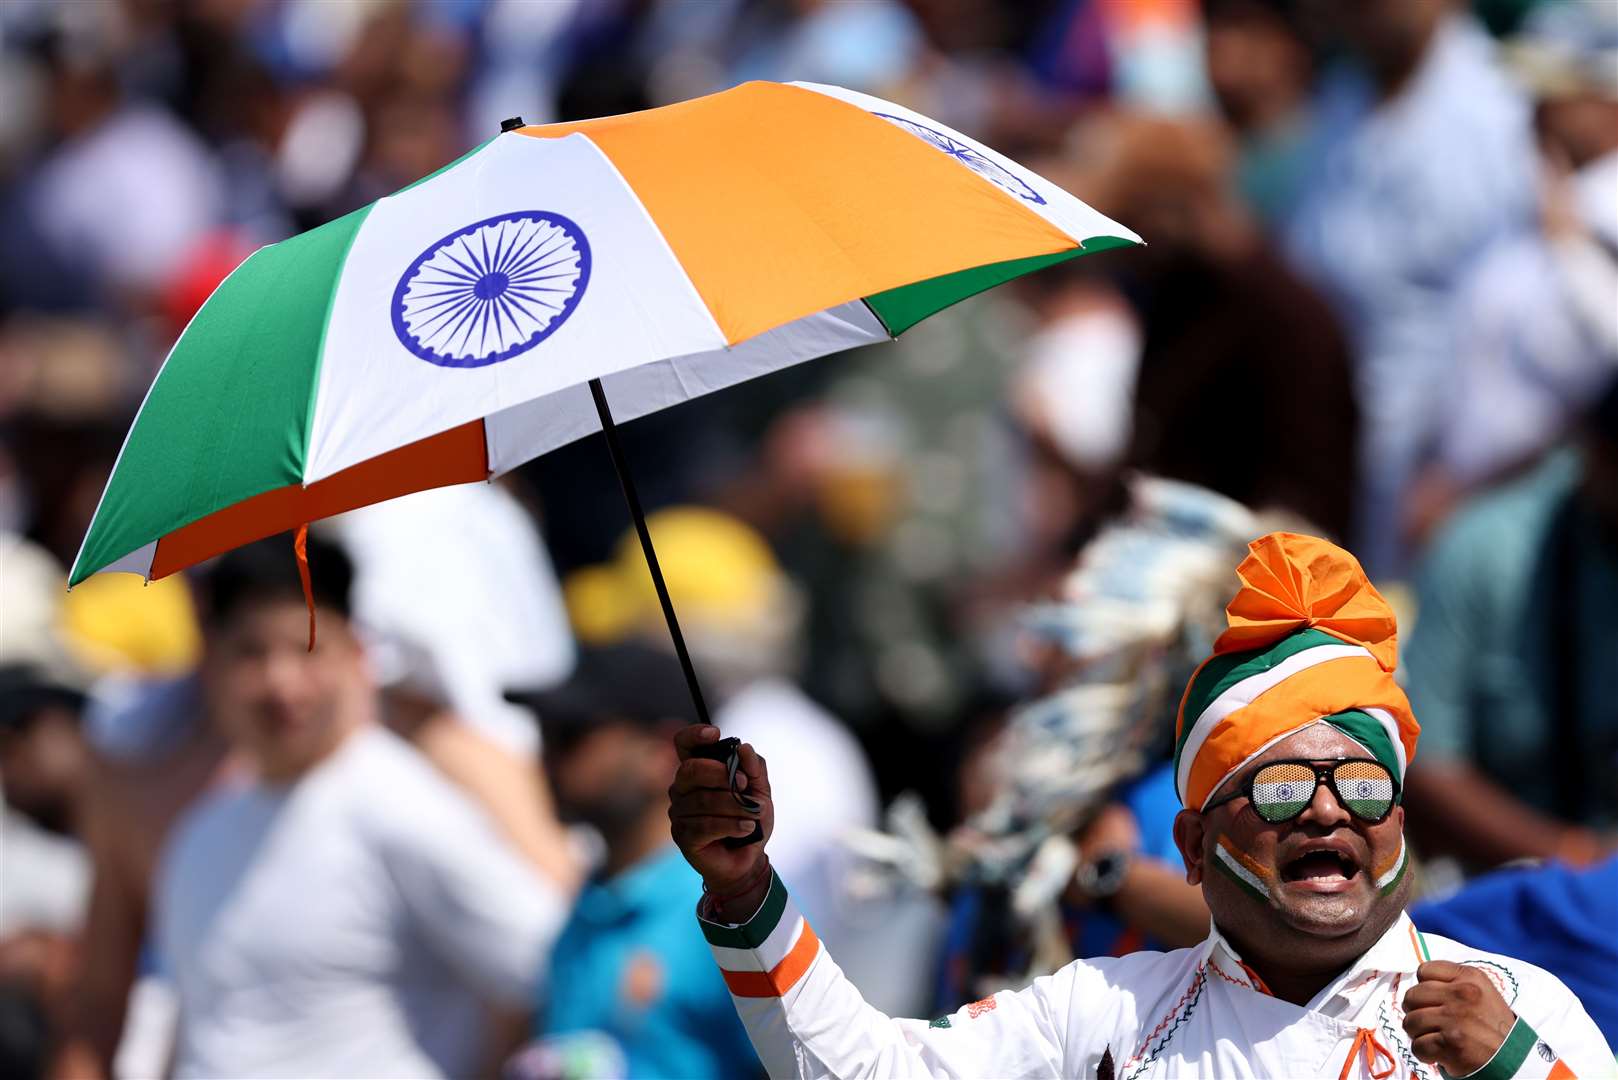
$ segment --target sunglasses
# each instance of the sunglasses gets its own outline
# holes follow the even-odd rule
[[[1262,820],[1271,823],[1282,823],[1298,817],[1310,804],[1319,785],[1326,784],[1338,802],[1354,816],[1373,825],[1386,819],[1398,799],[1399,785],[1385,765],[1370,759],[1345,759],[1322,765],[1305,759],[1289,759],[1270,762],[1251,773],[1237,790],[1209,804],[1206,811],[1245,795]]]

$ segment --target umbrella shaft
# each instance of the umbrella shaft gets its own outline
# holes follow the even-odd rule
[[[645,520],[644,514],[620,443],[603,387],[599,379],[590,379],[589,385],[600,420],[610,455],[635,527],[676,652],[689,688],[698,721],[710,725],[711,720],[674,610]]]

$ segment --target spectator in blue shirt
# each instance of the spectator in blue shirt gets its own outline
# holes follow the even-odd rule
[[[1405,653],[1409,694],[1423,729],[1422,755],[1408,774],[1405,798],[1427,854],[1447,853],[1484,867],[1522,858],[1556,858],[1572,864],[1591,863],[1618,849],[1618,708],[1618,507],[1618,385],[1616,378],[1590,417],[1577,444],[1516,481],[1482,497],[1458,513],[1435,542],[1419,582],[1417,609],[1421,612]]]
[[[1435,439],[1459,361],[1454,350],[1455,308],[1463,278],[1489,244],[1533,219],[1535,158],[1527,102],[1495,62],[1492,42],[1457,0],[1361,0],[1328,8],[1349,58],[1326,73],[1313,107],[1312,170],[1301,178],[1303,194],[1284,230],[1290,256],[1335,302],[1354,340],[1362,431],[1355,551],[1373,577],[1397,576],[1406,569],[1399,527],[1408,484]]]
[[[535,1042],[512,1062],[507,1074],[524,1078],[577,1077],[743,1077],[760,1072],[758,1063],[718,969],[692,916],[702,885],[670,840],[666,790],[677,765],[671,733],[691,721],[689,695],[674,657],[642,645],[621,645],[583,652],[574,675],[558,689],[513,696],[536,710],[544,732],[546,765],[563,818],[595,827],[605,843],[604,860],[584,889],[553,951],[552,969],[536,1013]]]

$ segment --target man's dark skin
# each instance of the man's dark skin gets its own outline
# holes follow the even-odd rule
[[[1262,820],[1243,795],[1203,812],[1183,809],[1175,821],[1175,837],[1185,863],[1187,882],[1199,886],[1221,932],[1275,996],[1303,1006],[1362,955],[1396,921],[1408,898],[1410,875],[1388,896],[1378,895],[1369,867],[1383,865],[1397,854],[1404,827],[1404,809],[1397,805],[1384,821],[1372,825],[1350,815],[1323,784],[1297,819],[1275,825]],[[672,835],[713,896],[725,898],[705,913],[708,918],[727,923],[745,923],[761,906],[770,879],[760,866],[774,824],[766,762],[749,745],[741,745],[738,785],[761,804],[757,815],[746,812],[728,792],[724,764],[690,756],[693,748],[720,738],[716,728],[695,724],[674,737],[681,763],[669,791]],[[1479,969],[1436,960],[1419,966],[1416,985],[1404,995],[1405,1025],[1417,1058],[1440,1066],[1452,1076],[1465,1076],[1486,1064],[1504,1041],[1516,1017]],[[1313,724],[1279,741],[1217,789],[1213,802],[1238,789],[1250,773],[1270,760],[1299,757],[1320,762],[1365,757],[1365,750],[1328,725]],[[1265,872],[1271,883],[1269,902],[1258,900],[1213,866],[1215,843],[1222,834]],[[1303,872],[1294,864],[1305,848],[1322,842],[1354,863],[1355,874]],[[750,835],[755,819],[762,823],[766,843],[726,849],[722,839]]]

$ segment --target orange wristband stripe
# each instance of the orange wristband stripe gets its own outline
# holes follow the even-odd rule
[[[819,941],[809,923],[800,917],[800,930],[794,944],[783,959],[768,972],[721,970],[730,992],[739,997],[762,998],[784,996],[808,970],[819,952]]]

